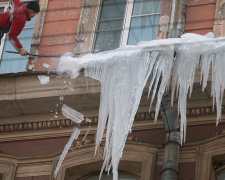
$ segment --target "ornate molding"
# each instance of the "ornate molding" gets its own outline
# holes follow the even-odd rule
[[[15,174],[17,165],[15,163],[11,162],[7,162],[0,160],[0,174],[4,174],[3,175],[4,180],[11,180],[15,178]]]
[[[84,0],[82,4],[82,6],[79,23],[78,25],[77,34],[75,42],[74,54],[78,55],[78,56],[89,53],[91,51],[92,43],[93,43],[94,31],[96,22],[96,14],[98,11],[98,1],[100,0]]]
[[[68,119],[61,119],[57,120],[53,120],[36,122],[28,122],[20,123],[8,124],[4,124],[0,125],[0,133],[18,132],[23,131],[31,131],[40,130],[55,129],[70,128],[75,126],[74,122]],[[216,111],[213,111],[212,107],[199,107],[197,108],[188,108],[187,111],[187,116],[190,117],[194,117],[208,115],[216,115]],[[135,117],[135,122],[145,121],[149,121],[153,122],[155,114],[154,112],[149,112],[151,113],[145,112],[140,112],[142,113],[137,113]],[[92,122],[83,121],[80,126],[96,126],[98,121],[98,116],[93,116],[95,117],[88,117],[91,121]],[[222,107],[222,112],[225,113],[225,106]]]
[[[150,172],[153,171],[154,163],[158,149],[148,144],[138,143],[127,143],[124,149],[123,157],[122,157],[121,161],[133,161],[141,163],[142,165],[141,175],[140,180],[152,179],[154,177],[150,177],[154,174]],[[101,159],[101,154],[102,152],[94,158],[93,154],[95,149],[94,144],[81,149],[77,151],[75,151],[69,152],[65,158],[63,163],[58,173],[56,180],[60,180],[65,178],[67,168],[68,169],[77,166],[91,163],[100,161]],[[56,166],[57,161],[58,160],[54,161],[54,162]],[[127,167],[122,168],[126,170]],[[83,174],[82,176],[86,175],[87,174]],[[53,180],[53,175],[51,179],[52,180]],[[98,170],[100,169],[95,169]]]
[[[5,124],[0,126],[0,133],[10,132],[27,131],[40,130],[51,129],[55,129],[73,127],[75,126],[75,123],[72,121],[68,119],[62,119],[58,120],[53,120],[36,122],[14,123],[16,124]],[[90,123],[85,121],[80,125],[83,126],[96,125],[97,123],[97,117],[91,117],[93,118],[88,118],[92,120],[92,122]]]
[[[90,5],[89,0],[84,0],[82,4],[82,6],[80,18],[78,26],[77,34],[76,38],[75,43],[76,44],[74,49],[74,53],[77,55],[81,54],[81,52],[85,42],[87,30],[88,22],[91,9]]]
[[[214,23],[213,30],[215,37],[220,37],[225,36],[225,27],[224,29],[225,25],[225,0],[217,0],[216,3],[216,7],[215,18]]]

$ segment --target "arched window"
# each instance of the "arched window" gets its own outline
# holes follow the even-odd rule
[[[139,180],[140,178],[140,177],[134,174],[126,172],[119,172],[118,180]],[[99,180],[99,174],[101,173],[97,172],[93,174],[91,174],[89,175],[81,178],[78,180]],[[104,180],[112,180],[113,176],[112,174],[107,175],[107,173],[105,173],[103,174],[101,179]]]

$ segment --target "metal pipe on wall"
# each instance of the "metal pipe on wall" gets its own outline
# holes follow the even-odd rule
[[[163,165],[161,175],[161,179],[164,180],[176,180],[178,176],[178,163],[180,151],[180,135],[178,117],[177,112],[172,106],[169,97],[169,92],[166,92],[163,97],[160,110],[161,114],[164,124],[164,126],[166,133],[165,148]],[[173,0],[172,7],[171,20],[170,29],[168,37],[171,38],[176,38],[181,36],[184,32],[185,24],[186,12],[186,8],[187,0]]]
[[[161,111],[160,109],[162,119],[163,119],[165,131],[166,131],[166,138],[164,146],[165,148],[163,165],[161,175],[161,179],[164,180],[176,180],[178,175],[178,164],[180,148],[180,136],[178,118],[176,110],[172,107],[171,103],[168,97],[169,93],[167,91],[167,94],[164,94],[163,99],[161,105]]]

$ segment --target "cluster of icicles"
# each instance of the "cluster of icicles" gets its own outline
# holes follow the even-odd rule
[[[85,69],[84,73],[86,77],[91,77],[101,82],[101,94],[99,114],[96,144],[96,151],[103,137],[105,126],[107,126],[106,135],[106,139],[103,156],[104,160],[101,173],[104,169],[108,172],[112,166],[113,176],[113,180],[118,180],[118,165],[121,158],[127,137],[131,130],[135,115],[137,111],[143,91],[148,79],[150,79],[149,89],[150,103],[150,108],[156,96],[155,121],[157,119],[163,94],[169,89],[171,89],[172,104],[175,94],[178,99],[178,111],[181,122],[180,126],[181,142],[184,143],[186,132],[186,117],[187,95],[191,96],[195,75],[196,69],[201,66],[201,76],[202,90],[204,91],[208,80],[210,69],[212,74],[211,95],[213,99],[213,107],[216,102],[217,114],[217,124],[221,118],[221,108],[225,84],[225,38],[215,38],[210,34],[203,36],[195,34],[185,34],[180,38],[150,41],[141,43],[137,46],[127,46],[110,51],[93,54],[88,54],[82,57],[74,58],[66,55],[61,58],[58,68],[59,73],[68,73],[72,78],[76,78],[83,67]]]

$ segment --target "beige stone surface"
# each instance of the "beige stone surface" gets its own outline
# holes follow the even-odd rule
[[[52,163],[50,162],[48,163],[35,163],[31,164],[29,163],[25,164],[21,164],[17,167],[16,176],[17,177],[23,177],[36,176],[47,175],[51,175],[52,169]]]
[[[216,4],[216,8],[215,19],[214,24],[213,31],[215,35],[215,37],[220,37],[225,36],[225,0],[217,0]]]
[[[13,76],[0,76],[0,83],[1,87],[0,92],[0,117],[4,117],[31,114],[37,114],[48,113],[55,108],[56,104],[59,103],[59,97],[64,95],[64,100],[63,102],[76,108],[79,110],[86,110],[92,107],[96,107],[99,103],[100,87],[100,83],[90,78],[86,79],[83,75],[74,80],[71,80],[67,78],[59,78],[55,75],[50,76],[50,82],[47,84],[41,84],[38,78],[38,74],[28,73],[24,73],[22,74]]]

